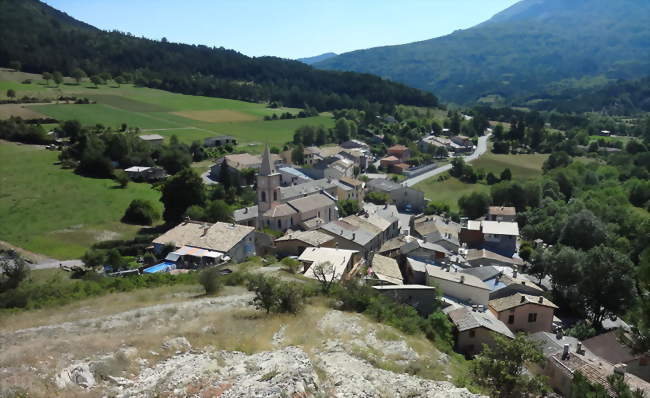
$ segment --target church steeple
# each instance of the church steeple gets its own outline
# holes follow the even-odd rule
[[[271,159],[271,155],[270,150],[268,145],[266,145],[265,148],[262,159],[262,162],[260,170],[260,176],[269,176],[276,173],[274,164]]]

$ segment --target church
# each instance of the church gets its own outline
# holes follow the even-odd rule
[[[239,224],[253,226],[259,229],[266,228],[284,232],[290,229],[314,230],[325,224],[338,219],[337,199],[326,188],[327,183],[325,180],[312,182],[300,185],[285,187],[281,187],[281,175],[275,168],[268,145],[266,146],[257,180],[257,205],[238,210],[234,214],[235,222]],[[304,185],[304,190],[299,189]]]

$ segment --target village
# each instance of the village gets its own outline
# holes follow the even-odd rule
[[[484,346],[493,346],[495,334],[510,339],[521,332],[542,349],[547,364],[530,370],[547,376],[553,389],[569,396],[573,377],[577,371],[593,383],[608,385],[607,378],[613,374],[622,375],[631,388],[650,392],[650,375],[647,358],[632,351],[618,336],[630,334],[630,326],[616,317],[603,321],[604,333],[582,341],[564,334],[564,330],[576,323],[576,319],[563,319],[561,308],[549,299],[550,281],[526,274],[530,265],[519,257],[520,234],[515,207],[490,206],[482,217],[455,221],[444,215],[427,215],[423,213],[429,199],[423,193],[380,173],[367,173],[369,166],[376,162],[386,173],[409,173],[409,149],[399,145],[389,148],[387,156],[376,160],[362,141],[352,140],[335,147],[308,147],[303,150],[308,167],[293,167],[287,155],[270,153],[268,145],[261,156],[246,154],[227,155],[215,163],[207,177],[218,178],[225,166],[239,184],[247,184],[246,170],[254,170],[257,204],[234,211],[233,223],[209,223],[187,219],[153,241],[155,253],[166,255],[163,262],[143,272],[167,272],[184,268],[215,266],[226,269],[253,256],[269,255],[300,261],[299,274],[323,283],[357,281],[396,301],[413,307],[424,317],[440,309],[454,325],[455,350],[469,358],[481,353]],[[466,137],[442,138],[431,134],[419,144],[440,146],[453,155],[461,156],[477,149]],[[342,217],[339,203],[348,199],[361,204],[357,212]],[[382,194],[383,203],[368,202],[368,195]],[[436,170],[432,165],[410,175]],[[212,142],[226,141],[232,137],[216,137]],[[174,250],[165,254],[164,249],[171,246]],[[535,245],[546,245],[541,239]]]

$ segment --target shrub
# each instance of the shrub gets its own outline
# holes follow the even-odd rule
[[[114,178],[121,188],[126,188],[130,180],[128,174],[125,172],[121,170],[116,170],[114,173]]]
[[[218,292],[221,287],[221,283],[218,270],[215,268],[208,268],[199,273],[198,280],[205,290],[206,295],[212,295]]]
[[[290,273],[294,274],[298,273],[301,267],[301,262],[296,259],[291,258],[289,257],[285,257],[281,262],[286,268]]]
[[[135,199],[131,202],[122,219],[123,222],[141,225],[151,225],[160,218],[160,213],[155,208],[151,202],[146,200]]]
[[[297,314],[302,308],[304,299],[306,295],[301,287],[280,280],[274,277],[264,277],[262,274],[250,277],[248,284],[248,289],[254,292],[255,296],[252,302],[257,308],[265,310],[267,314],[271,312],[278,313],[286,313]]]

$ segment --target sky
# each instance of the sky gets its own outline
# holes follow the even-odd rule
[[[317,55],[327,52],[339,53],[378,46],[408,43],[446,35],[458,29],[465,29],[484,21],[500,11],[516,3],[517,0],[222,0],[44,0],[50,5],[78,19],[102,29],[122,31],[154,39],[166,37],[169,41],[229,48],[251,56],[271,55],[291,59]]]

